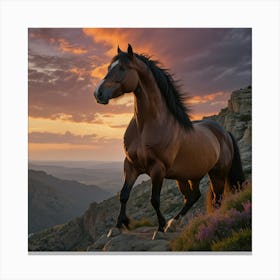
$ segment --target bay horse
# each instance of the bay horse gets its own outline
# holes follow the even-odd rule
[[[184,206],[172,220],[177,220],[184,215],[199,198],[201,194],[199,188],[200,180],[208,173],[211,189],[213,206],[218,207],[220,206],[226,183],[233,187],[244,182],[244,175],[241,163],[239,150],[234,137],[216,122],[208,120],[191,122],[189,115],[189,110],[183,102],[183,96],[173,78],[168,71],[159,67],[159,63],[146,56],[134,53],[130,44],[126,52],[121,51],[118,46],[117,54],[111,61],[107,74],[97,87],[94,93],[97,102],[101,104],[108,104],[110,99],[118,97],[124,94],[134,92],[134,114],[128,126],[124,136],[124,148],[125,152],[124,169],[124,183],[120,193],[120,201],[121,205],[116,228],[129,227],[129,220],[126,214],[126,205],[132,188],[138,176],[145,173],[150,176],[152,184],[151,204],[156,212],[158,220],[158,231],[166,230],[166,221],[160,210],[160,194],[164,178],[175,179],[184,198]]]

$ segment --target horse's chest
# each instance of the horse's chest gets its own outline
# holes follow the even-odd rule
[[[149,145],[144,143],[139,139],[135,139],[135,140],[125,146],[126,155],[129,160],[137,167],[142,168],[140,169],[145,169],[145,168],[147,164],[150,160],[152,156],[152,149]]]
[[[125,143],[125,148],[126,156],[133,165],[138,169],[142,171],[147,173],[150,169],[154,162],[159,159],[160,155],[158,153],[159,148],[160,144],[155,141],[151,140],[150,138],[142,137],[137,137],[139,138],[135,138],[131,141],[127,141],[129,142]]]

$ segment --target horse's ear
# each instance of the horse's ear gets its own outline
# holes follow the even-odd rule
[[[117,52],[118,54],[122,52],[122,51],[119,47],[118,45],[117,50]]]
[[[133,50],[131,45],[129,43],[128,46],[127,52],[130,59],[134,58],[133,57]]]

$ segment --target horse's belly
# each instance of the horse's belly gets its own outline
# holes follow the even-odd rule
[[[185,165],[185,166],[180,164],[180,165],[175,164],[169,168],[166,173],[166,178],[171,179],[185,180],[194,179],[199,179],[203,177],[209,170],[208,168],[200,168],[202,167],[197,168],[193,168]]]
[[[177,179],[199,179],[206,175],[215,165],[219,157],[219,149],[209,147],[205,148],[201,146],[201,147],[193,150],[188,147],[181,149],[173,163],[167,171],[167,178]]]

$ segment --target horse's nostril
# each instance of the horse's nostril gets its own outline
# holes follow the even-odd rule
[[[94,91],[94,95],[96,98],[100,98],[102,95],[102,93],[99,89],[98,91],[96,90]]]
[[[101,87],[104,82],[104,80],[103,80],[97,85],[94,95],[95,93],[95,97],[98,98],[102,96],[102,91]]]

